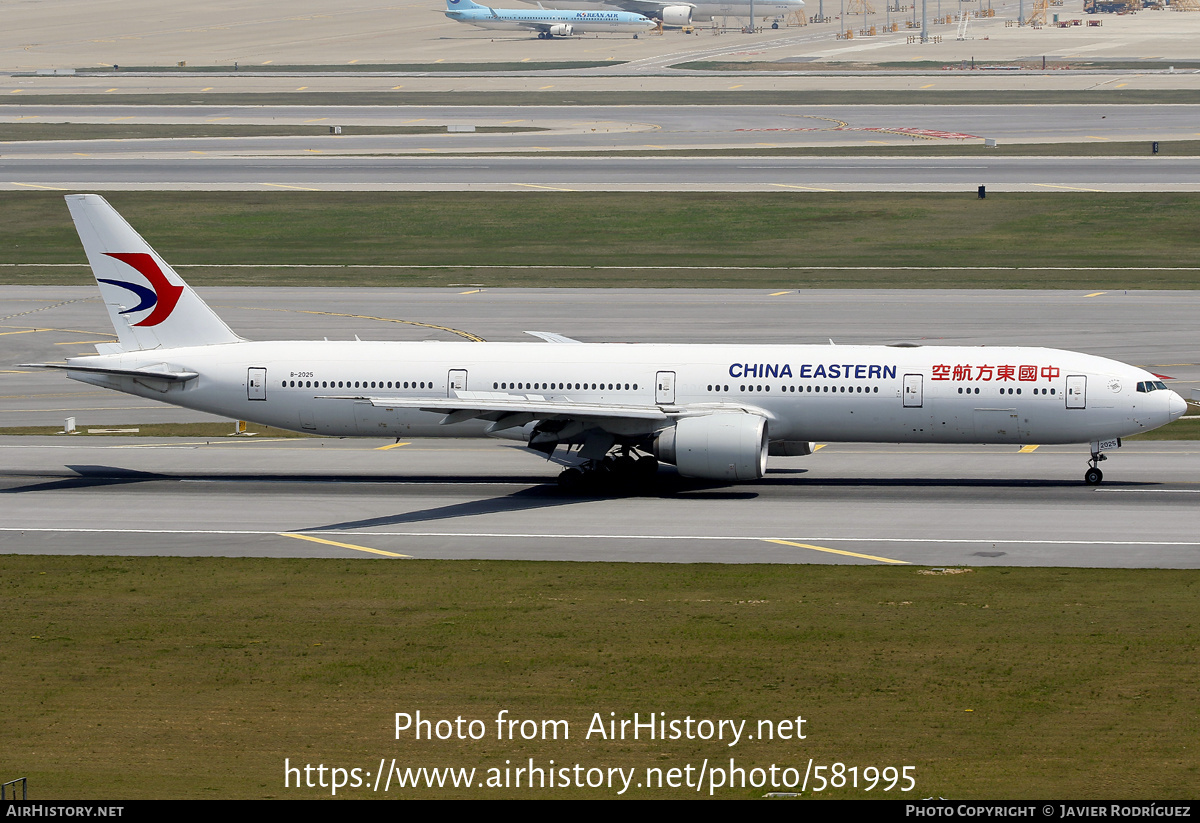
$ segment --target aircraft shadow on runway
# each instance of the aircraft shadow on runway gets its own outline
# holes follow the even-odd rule
[[[0,494],[12,494],[33,492],[64,491],[159,481],[167,481],[178,479],[169,475],[103,466],[78,465],[65,467],[77,474],[73,476],[67,476],[28,485],[0,488]],[[21,478],[21,473],[6,473],[0,482]],[[45,478],[48,473],[38,472],[34,477]]]
[[[850,488],[965,491],[971,489],[1012,490],[1085,489],[1078,480],[922,478],[805,478],[806,469],[771,470],[766,478],[750,484],[737,485],[684,478],[672,472],[662,472],[653,482],[626,486],[601,486],[568,492],[542,477],[501,479],[505,483],[529,483],[527,487],[505,495],[374,517],[298,528],[307,532],[354,530],[459,519],[466,517],[534,511],[618,499],[641,499],[730,502],[755,500],[766,490],[818,491]],[[403,486],[406,490],[449,485],[459,490],[497,483],[497,477],[445,476],[416,476],[394,477],[352,475],[228,474],[165,474],[94,465],[67,466],[75,475],[26,485],[0,489],[0,494],[35,492],[64,492],[147,483],[167,483],[172,486],[183,481],[203,481],[207,490],[220,490],[223,485],[254,483],[277,485],[281,489],[291,485],[303,485],[305,494],[312,494],[312,485],[348,492],[359,484]],[[1154,483],[1115,482],[1107,486],[1128,488],[1159,485]]]
[[[464,517],[532,511],[617,499],[653,499],[667,501],[749,501],[759,498],[764,487],[818,490],[825,488],[878,487],[882,488],[1015,489],[1082,488],[1080,481],[1052,480],[986,480],[964,481],[957,479],[920,480],[898,479],[854,478],[801,482],[795,479],[769,477],[751,484],[733,486],[666,475],[654,483],[640,487],[604,488],[569,492],[547,484],[536,485],[507,495],[388,515],[308,527],[301,530],[308,532],[354,530],[458,519]],[[1155,484],[1113,483],[1122,487]]]
[[[48,472],[10,472],[0,476],[0,484],[34,476],[43,482],[0,488],[0,494],[74,490],[157,482],[204,482],[212,488],[225,484],[263,483],[283,487],[290,484],[339,486],[396,484],[408,487],[436,486],[460,488],[498,484],[528,484],[528,488],[493,500],[509,502],[512,509],[626,497],[732,500],[758,497],[755,489],[774,488],[816,489],[829,488],[901,488],[1050,489],[1073,488],[1088,489],[1079,480],[1064,478],[803,477],[809,469],[770,469],[764,479],[739,485],[684,478],[670,471],[661,472],[652,483],[626,486],[603,486],[577,491],[564,491],[545,476],[406,475],[402,476],[320,474],[169,473],[149,472],[102,465],[67,465],[72,474],[51,479]],[[1151,481],[1130,481],[1108,480],[1104,488],[1151,488],[1162,484]],[[484,505],[490,501],[478,501],[461,506]]]
[[[640,488],[628,487],[566,492],[553,485],[543,484],[520,490],[511,494],[484,500],[475,500],[404,513],[304,528],[305,532],[335,531],[398,525],[455,519],[464,517],[538,510],[622,498],[654,498],[658,499],[734,501],[755,499],[759,494],[749,488],[730,488],[724,485],[719,487],[675,477],[680,482]]]

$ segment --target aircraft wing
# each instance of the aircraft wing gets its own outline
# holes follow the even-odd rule
[[[652,421],[667,421],[680,415],[681,409],[675,406],[617,404],[548,400],[543,395],[527,394],[522,395],[500,392],[457,392],[455,397],[433,398],[410,398],[355,396],[323,396],[322,399],[336,399],[368,402],[375,407],[412,409],[445,414],[444,424],[460,423],[473,419],[498,421],[510,415],[521,415],[531,419],[569,418],[574,419],[618,419]]]
[[[579,402],[562,399],[550,400],[541,395],[498,392],[477,392],[459,391],[455,397],[423,398],[376,397],[357,395],[324,395],[320,399],[365,401],[376,407],[411,409],[444,414],[443,424],[449,425],[475,419],[493,421],[493,431],[537,420],[592,420],[604,425],[603,421],[641,421],[653,428],[655,423],[665,423],[679,418],[710,414],[716,411],[746,411],[770,417],[769,413],[755,407],[724,403],[679,406],[671,404],[656,405]]]
[[[661,15],[662,9],[673,6],[687,6],[695,10],[695,4],[687,2],[672,2],[668,0],[602,0],[606,6],[618,8],[624,11],[642,14],[653,19],[658,19]]]

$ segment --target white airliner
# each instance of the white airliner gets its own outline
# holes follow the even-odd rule
[[[572,11],[539,9],[538,11],[526,10],[498,9],[476,4],[470,0],[446,0],[446,16],[453,20],[488,29],[536,31],[540,39],[594,32],[633,32],[636,39],[638,33],[655,28],[657,24],[641,14],[621,11],[605,10]]]
[[[1047,348],[987,347],[675,344],[589,344],[547,332],[530,332],[545,342],[249,342],[237,336],[98,194],[65,198],[119,340],[97,345],[98,354],[38,366],[65,370],[68,378],[229,418],[329,436],[464,437],[492,435],[517,440],[550,457],[562,446],[563,485],[605,477],[616,483],[649,478],[663,461],[685,476],[720,481],[751,481],[765,476],[768,455],[810,455],[815,441],[1012,444],[1091,444],[1087,484],[1102,481],[1098,463],[1123,437],[1165,425],[1183,414],[1187,404],[1153,373],[1106,358]]]
[[[665,26],[684,27],[699,22],[707,22],[717,18],[749,18],[753,7],[753,17],[757,20],[781,20],[789,14],[801,13],[805,6],[804,0],[752,0],[715,0],[701,0],[695,3],[688,0],[570,0],[570,4],[575,7],[593,9],[616,9],[638,13],[662,22]],[[522,0],[531,4],[554,6],[558,4],[549,0]]]

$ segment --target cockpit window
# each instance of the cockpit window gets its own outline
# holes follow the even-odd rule
[[[1153,381],[1153,384],[1156,389],[1163,390],[1167,390],[1166,385],[1161,381]]]

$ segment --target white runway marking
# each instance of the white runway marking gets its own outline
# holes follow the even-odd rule
[[[1153,493],[1162,494],[1181,493],[1200,494],[1200,489],[1162,489],[1158,490],[1152,489],[1097,489],[1096,492],[1111,493]]]

